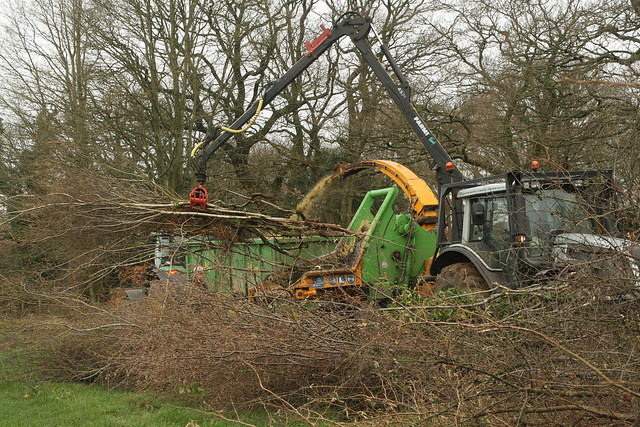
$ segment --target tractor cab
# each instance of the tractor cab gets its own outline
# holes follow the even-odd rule
[[[578,257],[570,252],[579,246],[589,252],[618,252],[624,240],[615,237],[616,231],[613,222],[607,215],[615,204],[611,171],[581,171],[561,173],[512,173],[445,185],[441,189],[437,253],[430,274],[437,275],[445,266],[455,263],[472,263],[488,284],[505,283],[512,287],[523,286],[552,275],[579,258],[584,262],[586,255]]]

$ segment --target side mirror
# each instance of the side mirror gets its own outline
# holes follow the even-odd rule
[[[471,210],[472,224],[475,225],[483,225],[485,221],[485,206],[481,203],[476,202],[472,204]]]

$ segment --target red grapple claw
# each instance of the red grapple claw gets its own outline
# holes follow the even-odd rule
[[[204,186],[200,185],[195,187],[190,194],[190,209],[193,209],[195,206],[199,206],[203,210],[205,210],[208,199],[208,194]]]

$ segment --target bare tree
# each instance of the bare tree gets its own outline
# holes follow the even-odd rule
[[[453,154],[483,171],[498,172],[514,168],[526,168],[531,159],[547,159],[553,167],[577,168],[594,166],[594,151],[604,153],[601,148],[629,133],[616,117],[634,101],[626,94],[601,85],[581,85],[567,84],[567,78],[578,80],[606,79],[614,68],[610,64],[634,61],[633,51],[605,50],[605,46],[622,46],[621,40],[631,40],[632,5],[620,2],[615,10],[575,1],[563,2],[488,2],[484,1],[464,2],[439,2],[439,8],[451,18],[440,24],[432,24],[442,37],[441,54],[437,60],[446,65],[450,77],[448,83],[455,101],[440,106],[441,116],[444,120],[443,134],[459,148]],[[605,157],[613,159],[609,151]]]
[[[0,102],[12,118],[12,138],[14,142],[22,141],[24,145],[13,148],[27,149],[40,161],[23,165],[23,171],[25,181],[31,175],[42,178],[47,175],[54,176],[53,172],[37,173],[51,166],[60,174],[64,173],[63,165],[69,162],[84,163],[92,161],[93,143],[96,128],[89,119],[92,102],[90,94],[94,75],[94,61],[87,43],[88,34],[87,27],[92,15],[92,9],[85,6],[83,0],[41,0],[31,3],[19,4],[13,11],[6,29],[8,39],[0,56],[0,65],[6,77]],[[23,162],[27,160],[23,155]]]
[[[186,173],[186,152],[197,136],[195,131],[200,125],[197,110],[199,92],[202,84],[199,72],[201,54],[204,47],[201,39],[204,28],[202,22],[204,11],[199,3],[186,1],[149,1],[128,0],[124,1],[97,1],[102,19],[93,29],[91,43],[101,54],[101,70],[104,76],[103,99],[96,114],[105,126],[103,134],[108,144],[122,152],[136,164],[145,168],[146,174],[179,193],[189,187],[190,178]]]

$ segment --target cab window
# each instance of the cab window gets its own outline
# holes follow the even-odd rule
[[[510,237],[509,220],[506,197],[492,197],[494,198],[479,199],[471,199],[472,224],[470,228],[469,241],[483,241],[496,250],[504,249],[510,246]],[[483,212],[484,221],[479,221],[478,216],[480,212]],[[473,215],[477,216],[474,221]]]

